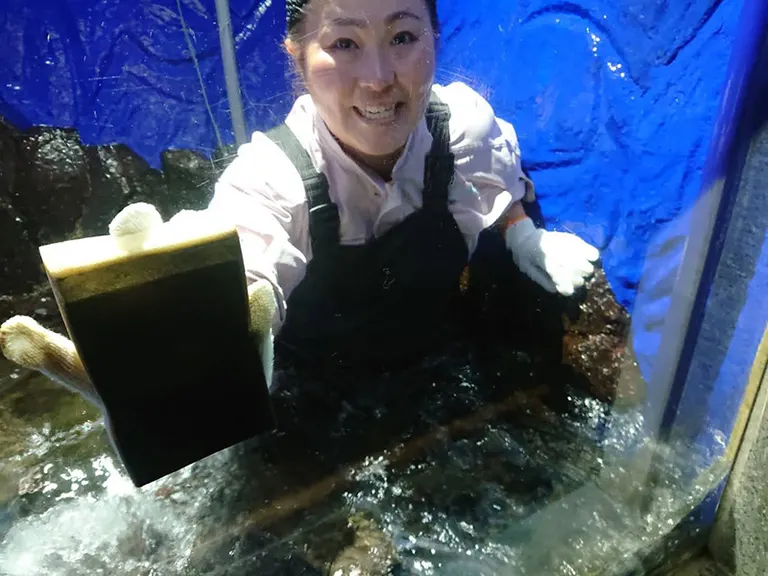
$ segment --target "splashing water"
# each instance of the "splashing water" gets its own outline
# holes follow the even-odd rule
[[[0,463],[0,485],[4,467],[33,456],[38,463],[19,478],[17,495],[4,505],[0,489],[0,575],[5,576],[208,576],[250,574],[321,574],[332,565],[334,574],[387,574],[395,564],[406,574],[430,576],[525,574],[559,575],[609,573],[612,565],[637,568],[636,552],[668,533],[722,478],[723,470],[705,467],[706,457],[692,478],[690,468],[696,457],[693,446],[659,446],[643,437],[643,420],[639,411],[612,412],[598,401],[572,393],[568,397],[571,408],[555,425],[526,426],[516,417],[498,417],[455,434],[446,430],[429,437],[406,437],[402,444],[343,466],[323,467],[327,454],[318,453],[315,460],[294,463],[278,448],[232,447],[139,490],[135,489],[112,457],[100,422],[84,422],[56,434],[44,427],[28,434],[25,453]],[[472,376],[457,370],[456,384],[419,416],[426,422],[458,398],[477,404]],[[650,453],[657,454],[660,481],[649,506],[641,513],[636,501],[648,490],[634,463]],[[360,432],[352,408],[329,438],[356,439]],[[61,448],[90,444],[100,446],[93,457],[61,456]],[[358,418],[372,420],[381,417],[379,409]]]
[[[185,498],[162,498],[157,495],[160,486],[154,486],[152,491],[136,489],[108,456],[100,456],[92,461],[90,469],[70,469],[54,478],[54,466],[46,465],[38,489],[41,494],[55,494],[52,505],[43,512],[22,519],[9,530],[0,549],[0,575],[13,576],[100,574],[152,574],[152,568],[162,563],[174,569],[163,574],[175,573],[183,567],[195,536],[194,520],[197,507],[206,494],[204,490]],[[79,484],[94,484],[89,494],[75,495]]]

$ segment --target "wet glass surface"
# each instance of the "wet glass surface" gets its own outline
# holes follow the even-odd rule
[[[77,395],[33,372],[16,367],[0,356],[0,576],[243,576],[247,575],[422,576],[509,575],[577,576],[643,574],[663,562],[672,532],[683,552],[706,528],[686,518],[720,486],[729,466],[723,459],[741,396],[742,375],[733,360],[710,398],[708,373],[688,393],[689,432],[658,439],[669,389],[648,385],[659,349],[661,327],[670,311],[669,289],[695,218],[708,142],[724,83],[740,2],[639,0],[559,3],[536,0],[516,2],[499,15],[499,1],[441,2],[444,44],[436,76],[439,82],[465,81],[491,102],[497,115],[514,124],[541,201],[539,223],[578,234],[601,249],[604,270],[568,305],[497,290],[496,297],[524,303],[487,322],[481,352],[462,344],[403,372],[333,386],[282,368],[274,398],[279,430],[228,449],[140,489],[134,487],[116,457],[99,412]],[[25,314],[63,334],[64,326],[36,259],[39,244],[104,232],[118,209],[131,202],[151,201],[166,219],[182,209],[204,207],[217,176],[233,157],[233,139],[213,0],[140,2],[80,13],[56,0],[41,0],[39,13],[24,0],[9,0],[0,13],[0,67],[10,78],[0,86],[0,320]],[[248,128],[270,127],[289,110],[293,94],[284,53],[274,48],[284,35],[279,2],[247,0],[231,2]],[[198,426],[216,426],[213,415]],[[713,350],[727,345],[712,337]],[[489,344],[500,333],[511,338]]]
[[[376,394],[349,391],[335,399],[304,387],[299,394],[288,384],[275,401],[282,427],[279,433],[228,449],[141,489],[134,488],[113,455],[98,413],[80,399],[41,376],[3,366],[4,388],[0,401],[0,536],[0,572],[6,576],[104,574],[148,575],[291,574],[622,574],[642,568],[645,553],[674,527],[721,481],[725,470],[703,458],[697,467],[695,446],[658,446],[643,435],[642,404],[613,408],[563,380],[563,389],[555,394],[548,385],[510,386],[498,381],[491,387],[459,353],[449,358],[438,358],[376,388]],[[652,454],[657,490],[649,492],[647,476]],[[416,379],[427,385],[414,391]]]

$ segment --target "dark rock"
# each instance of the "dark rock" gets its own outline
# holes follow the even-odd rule
[[[199,210],[206,207],[211,198],[218,172],[214,162],[193,151],[185,150],[170,150],[163,152],[161,157],[164,177],[168,192],[166,211],[173,214],[185,209]]]
[[[162,156],[162,171],[151,168],[148,163],[123,144],[88,148],[88,152],[92,190],[84,208],[79,228],[79,235],[107,234],[108,224],[120,210],[130,203],[145,202],[153,204],[166,221],[183,209],[203,209],[211,198],[215,176],[215,168],[211,161],[192,151],[181,150],[165,151]]]
[[[602,269],[598,269],[595,274],[586,284],[585,297],[580,301],[564,316],[563,361],[588,380],[588,392],[603,402],[634,405],[644,400],[645,396],[644,384],[631,350],[627,345],[630,322],[630,315],[617,301]]]
[[[51,288],[47,282],[40,282],[35,287],[20,294],[12,295],[0,294],[0,323],[15,315],[23,315],[32,317],[45,327],[63,334],[67,333]]]
[[[348,521],[349,525],[354,531],[354,541],[342,551],[330,566],[328,573],[341,576],[351,576],[357,574],[382,575],[391,574],[392,569],[398,562],[398,556],[393,541],[385,532],[380,529],[375,521],[358,512],[349,517]]]
[[[166,197],[166,192],[162,175],[159,171],[151,168],[148,163],[126,146],[118,144],[98,147],[89,147],[87,151],[91,189],[83,210],[83,215],[78,228],[79,235],[89,236],[107,234],[109,223],[120,210],[130,203],[142,201],[156,204],[157,200]]]
[[[108,234],[108,224],[120,210],[130,203],[143,201],[154,204],[166,221],[182,209],[203,209],[212,196],[215,180],[235,155],[231,149],[219,150],[210,161],[196,152],[185,150],[170,150],[162,153],[162,171],[154,169],[142,158],[122,144],[84,147],[75,130],[40,127],[21,133],[0,119],[0,295],[23,295],[46,281],[37,248],[41,245],[78,237]]]
[[[24,220],[13,208],[5,197],[0,193],[0,295],[17,294],[31,289],[45,278],[41,265],[40,258],[35,245],[24,226]]]
[[[18,162],[18,134],[16,130],[7,124],[0,117],[0,197],[10,198],[10,194],[14,187],[15,177],[15,173]]]
[[[75,130],[35,127],[21,135],[18,145],[19,153],[15,175],[15,184],[11,194],[12,205],[27,222],[27,230],[39,245],[65,240],[75,229],[75,225],[81,214],[83,202],[88,195],[90,187],[86,153]]]
[[[25,226],[26,222],[20,213],[14,209],[11,200],[16,182],[16,171],[18,163],[18,132],[0,120],[0,295],[14,294],[28,290],[37,282],[42,280],[43,276],[36,247]]]

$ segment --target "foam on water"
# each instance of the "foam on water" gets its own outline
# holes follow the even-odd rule
[[[53,460],[43,463],[20,482],[20,499],[29,498],[29,502],[17,502],[10,512],[17,518],[0,543],[0,576],[154,575],[168,576],[183,573],[197,534],[200,509],[208,503],[216,473],[226,464],[227,454],[216,454],[199,465],[186,468],[147,487],[137,490],[111,456],[104,453],[78,468],[62,466]],[[31,436],[30,453],[45,455],[57,441],[71,441],[80,434],[51,436],[44,433]],[[89,422],[78,428],[88,429],[99,425]]]
[[[22,519],[7,534],[0,551],[0,565],[5,576],[17,576],[95,574],[137,574],[167,559],[163,551],[173,544],[176,556],[183,561],[185,549],[194,532],[189,509],[155,497],[150,493],[135,489],[128,479],[120,474],[112,460],[105,455],[92,461],[92,470],[67,470],[67,483],[51,478],[44,481],[41,493],[58,492],[56,503],[41,514]],[[98,483],[98,493],[74,497],[79,482]]]
[[[287,566],[333,531],[333,519],[361,513],[375,520],[376,529],[390,540],[406,573],[427,576],[527,574],[567,575],[592,573],[618,563],[637,569],[637,551],[657,541],[691,511],[722,478],[723,470],[705,465],[712,460],[697,454],[692,446],[659,446],[642,437],[644,423],[639,412],[610,413],[598,401],[572,396],[573,411],[552,429],[536,430],[499,421],[455,438],[441,437],[411,461],[401,463],[382,454],[365,459],[347,474],[342,487],[321,502],[314,503],[291,532],[275,533],[267,526],[246,537],[248,526],[231,526],[241,514],[270,502],[241,488],[249,481],[228,449],[140,490],[135,488],[106,452],[74,468],[45,457],[54,443],[78,443],[99,424],[86,424],[66,434],[39,434],[29,443],[29,451],[44,457],[25,498],[32,498],[26,508],[16,506],[16,520],[0,543],[0,576],[135,576],[218,575],[225,567],[232,574],[294,574]],[[650,452],[656,453],[659,482],[649,505],[641,514],[637,505],[638,494],[648,494],[643,479],[638,477],[632,462]],[[230,531],[237,536],[207,550],[198,544]],[[269,463],[257,466],[266,475],[255,483],[269,482]],[[606,447],[614,454],[627,455],[606,461]],[[273,572],[264,567],[268,558]]]

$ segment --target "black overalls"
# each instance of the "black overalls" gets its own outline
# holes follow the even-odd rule
[[[534,384],[533,367],[540,349],[553,352],[543,363],[557,366],[562,332],[559,310],[551,304],[556,300],[518,270],[500,232],[492,227],[482,232],[470,263],[468,247],[449,208],[448,190],[454,173],[454,159],[449,147],[449,109],[439,101],[432,101],[425,117],[434,141],[425,163],[423,207],[382,235],[358,246],[340,246],[338,209],[329,199],[327,179],[315,170],[307,153],[285,124],[267,133],[295,164],[303,180],[310,210],[309,223],[313,254],[304,277],[288,298],[286,319],[275,340],[275,378],[272,399],[279,431],[261,446],[268,461],[278,463],[299,482],[336,469],[342,462],[352,462],[405,439],[416,437],[474,411],[485,404],[507,398],[511,390]],[[469,269],[469,284],[463,291],[459,282],[465,267]]]
[[[426,120],[434,141],[425,163],[423,207],[379,237],[372,238],[364,245],[348,246],[340,244],[338,207],[330,201],[326,177],[313,168],[310,158],[287,126],[283,124],[267,133],[295,164],[303,180],[309,204],[309,225],[313,254],[303,279],[288,298],[285,321],[275,340],[275,356],[323,372],[351,369],[358,373],[386,369],[416,360],[442,341],[450,340],[457,330],[460,292],[459,280],[468,260],[468,247],[449,209],[448,191],[454,174],[454,158],[449,148],[449,108],[435,99],[429,103]]]

